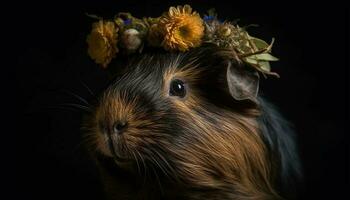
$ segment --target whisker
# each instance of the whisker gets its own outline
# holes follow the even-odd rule
[[[69,106],[77,108],[79,108],[85,111],[92,112],[92,109],[89,107],[83,105],[72,103],[67,103],[63,104],[60,104],[60,106]]]
[[[143,185],[145,185],[146,181],[147,173],[147,168],[143,157],[140,153],[140,152],[136,150],[136,152],[139,156],[142,162],[144,169],[143,167],[144,171],[145,174],[144,175]]]
[[[177,177],[174,169],[165,158],[164,156],[159,153],[159,152],[155,150],[156,151],[153,151],[166,165],[162,167],[168,168],[172,173],[171,174],[175,176],[175,179],[177,179]]]
[[[82,97],[68,90],[64,89],[63,92],[64,92],[71,95],[82,102],[89,106],[91,106],[86,99],[82,98]]]
[[[83,88],[86,88],[90,94],[94,97],[96,97],[92,90],[80,79],[79,78],[79,82],[85,87]]]
[[[75,107],[61,106],[57,106],[57,105],[55,106],[44,106],[41,108],[48,109],[60,110],[73,111],[79,111],[83,110],[81,108],[79,109]]]
[[[138,159],[134,152],[132,151],[131,151],[134,158],[136,162],[138,170],[138,173],[141,174],[140,165],[139,167]]]
[[[152,170],[154,173],[156,177],[156,179],[158,183],[160,190],[160,191],[163,196],[164,193],[161,183],[160,179],[154,167],[152,166],[151,165]]]
[[[93,150],[97,148],[97,142],[95,138],[91,136],[90,137],[86,137],[82,139],[81,140],[76,146],[74,150],[72,151],[77,151],[81,148],[88,149],[93,149]]]
[[[170,175],[168,174],[166,169],[164,169],[164,167],[156,160],[158,159],[155,159],[154,155],[153,157],[154,154],[151,155],[153,156],[150,156],[151,158],[161,170],[164,174],[165,175],[169,178],[170,178]]]

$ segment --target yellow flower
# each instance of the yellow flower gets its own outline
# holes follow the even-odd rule
[[[117,33],[118,29],[113,22],[108,22],[110,21],[105,22],[101,19],[100,21],[93,23],[91,32],[87,37],[88,49],[88,53],[91,58],[98,64],[101,64],[105,69],[115,55],[118,51],[117,44]]]
[[[162,29],[164,36],[162,44],[166,50],[176,50],[185,51],[192,47],[198,47],[201,43],[201,39],[204,33],[204,27],[203,22],[198,13],[192,12],[192,8],[188,5],[183,6],[170,7],[168,12],[163,15],[160,20],[159,25]]]

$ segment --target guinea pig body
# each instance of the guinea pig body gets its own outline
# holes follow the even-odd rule
[[[247,80],[240,74],[228,74],[229,66],[240,70],[244,67],[237,63],[226,64],[223,58],[224,53],[208,48],[199,48],[186,53],[150,54],[143,55],[130,62],[105,90],[87,124],[93,143],[91,153],[99,168],[108,199],[276,199],[285,198],[288,193],[287,188],[291,188],[293,179],[299,177],[299,163],[295,148],[292,131],[272,106],[253,94],[246,99],[235,98],[235,90],[241,94],[249,94],[250,80],[247,85],[229,81],[228,76],[235,76],[232,80]],[[247,74],[255,74],[248,70]]]

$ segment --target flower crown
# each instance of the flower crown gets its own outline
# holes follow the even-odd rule
[[[249,35],[245,27],[239,27],[236,23],[226,22],[219,21],[214,10],[209,10],[207,14],[202,17],[188,5],[171,7],[158,18],[145,17],[140,19],[134,17],[129,13],[118,13],[113,20],[105,20],[99,17],[88,15],[99,20],[92,24],[92,28],[91,33],[87,36],[88,50],[89,56],[98,64],[106,68],[113,58],[120,54],[142,53],[145,47],[150,47],[161,48],[167,51],[174,52],[174,51],[185,52],[192,48],[199,47],[204,44],[209,43],[213,44],[219,47],[225,48],[233,52],[238,60],[245,63],[264,75],[274,75],[278,77],[278,74],[270,71],[270,66],[269,61],[277,61],[278,59],[270,54],[274,40],[269,44],[262,40]]]

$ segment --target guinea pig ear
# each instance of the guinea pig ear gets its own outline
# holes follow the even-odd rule
[[[228,62],[226,75],[229,92],[234,99],[239,101],[244,100],[250,100],[254,102],[257,102],[257,98],[259,86],[259,76],[258,72],[251,70],[244,69],[244,67],[242,66],[235,66],[230,62]]]

